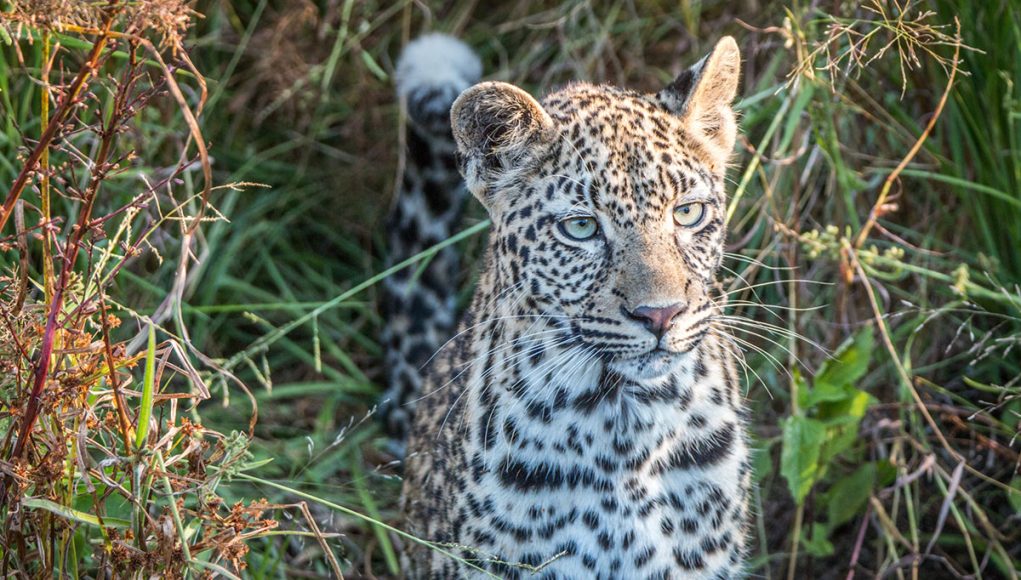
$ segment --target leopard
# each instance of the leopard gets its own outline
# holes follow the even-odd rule
[[[735,39],[723,36],[707,55],[656,92],[641,92],[604,84],[575,81],[538,99],[517,86],[494,80],[460,88],[467,75],[449,73],[466,63],[463,44],[409,45],[400,61],[429,67],[428,93],[455,96],[446,115],[459,181],[450,191],[466,189],[492,220],[475,290],[459,324],[431,356],[415,389],[404,459],[400,510],[404,529],[419,541],[403,541],[402,562],[408,578],[737,578],[745,576],[751,476],[747,410],[738,371],[738,353],[720,325],[721,307],[714,290],[726,243],[726,178],[739,127],[733,103],[739,88],[741,56]],[[441,90],[434,82],[436,76],[453,80]]]

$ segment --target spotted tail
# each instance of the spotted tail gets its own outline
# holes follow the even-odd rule
[[[481,63],[473,51],[460,41],[442,34],[429,34],[409,43],[398,60],[396,76],[398,96],[405,105],[407,113],[405,162],[396,200],[387,219],[388,265],[396,264],[421,252],[450,237],[458,229],[467,192],[455,160],[456,147],[450,126],[450,108],[457,96],[481,78]],[[383,281],[380,308],[385,324],[382,339],[385,350],[386,390],[381,400],[380,414],[390,435],[402,440],[409,429],[412,412],[422,390],[424,367],[431,357],[452,335],[457,321],[455,305],[460,269],[460,257],[455,247],[447,247],[435,255],[423,272],[415,267],[406,268]]]

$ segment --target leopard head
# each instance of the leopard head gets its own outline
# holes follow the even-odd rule
[[[499,287],[521,287],[527,307],[567,328],[575,340],[596,352],[617,372],[637,378],[651,378],[664,374],[706,336],[714,307],[709,293],[722,260],[725,237],[725,170],[735,142],[737,124],[731,104],[738,89],[740,54],[735,40],[725,36],[708,55],[658,93],[648,94],[578,82],[546,97],[541,102],[515,86],[497,82],[482,83],[466,90],[452,106],[452,125],[459,148],[461,170],[468,187],[492,215],[489,266]]]

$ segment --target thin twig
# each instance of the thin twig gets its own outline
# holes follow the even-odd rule
[[[869,213],[869,217],[858,235],[854,244],[854,249],[857,250],[861,248],[878,219],[884,212],[885,204],[893,184],[901,173],[919,152],[941,116],[949,96],[952,90],[959,66],[959,56],[962,43],[960,32],[961,25],[956,15],[954,19],[956,27],[954,50],[954,55],[951,65],[948,81],[936,108],[923,131],[912,147],[895,168],[885,179],[881,191]]]
[[[89,79],[99,70],[100,60],[107,43],[111,37],[111,29],[118,13],[118,10],[111,10],[102,28],[98,30],[99,38],[94,45],[92,50],[54,113],[53,118],[49,120],[38,142],[29,155],[10,190],[0,210],[0,231],[2,231],[13,210],[14,206],[34,172],[43,154],[49,147],[59,130],[64,126],[64,122],[77,104],[78,98]]]

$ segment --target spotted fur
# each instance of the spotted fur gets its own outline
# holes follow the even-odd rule
[[[463,43],[446,35],[432,34],[417,39],[406,48],[397,65],[397,91],[407,113],[405,165],[396,198],[387,220],[388,266],[404,261],[450,237],[459,224],[468,193],[456,167],[456,148],[449,119],[451,105],[462,91],[478,81],[481,75],[481,65],[476,55]],[[380,414],[389,433],[398,443],[406,437],[412,412],[422,389],[423,368],[442,343],[452,335],[456,320],[455,304],[460,268],[460,256],[454,247],[448,247],[436,254],[421,271],[409,267],[383,280],[380,310],[386,323],[382,337],[387,375],[387,389],[381,400]]]
[[[454,339],[438,353],[425,382],[409,440],[402,507],[409,532],[446,546],[489,573],[510,578],[732,578],[742,576],[750,470],[742,399],[733,353],[709,323],[718,312],[710,294],[725,242],[725,171],[737,130],[730,104],[736,94],[740,63],[736,42],[725,37],[710,54],[658,94],[643,94],[607,86],[576,83],[538,102],[522,90],[504,83],[483,83],[466,90],[452,106],[451,120],[467,187],[491,214],[493,226],[478,288]],[[409,542],[404,556],[412,578],[477,577],[480,571],[420,545]],[[586,239],[573,238],[564,224],[578,218],[596,220],[597,233]],[[698,203],[705,213],[695,226],[681,226],[674,209]]]

